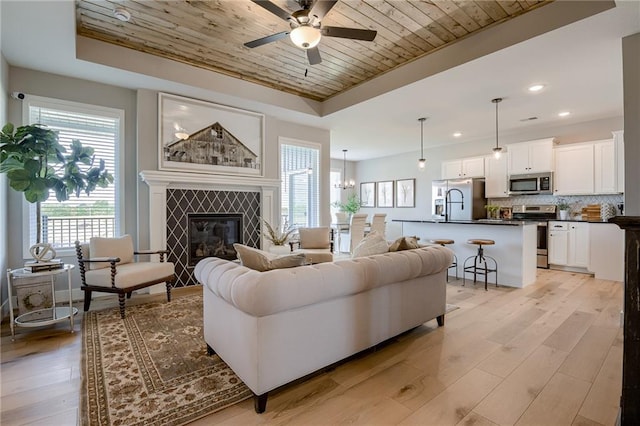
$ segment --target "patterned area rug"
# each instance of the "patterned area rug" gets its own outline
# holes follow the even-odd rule
[[[170,302],[159,302],[127,307],[125,320],[121,320],[118,309],[86,312],[83,321],[82,386],[81,395],[81,425],[182,425],[248,398],[253,394],[218,356],[208,356],[203,336],[202,296],[198,294],[176,298]]]

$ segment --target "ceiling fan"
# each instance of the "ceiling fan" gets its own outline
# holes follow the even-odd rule
[[[319,64],[322,60],[317,46],[322,36],[335,37],[368,41],[373,41],[378,32],[373,30],[328,26],[321,26],[321,20],[337,2],[337,0],[296,0],[302,9],[289,13],[268,0],[251,0],[256,4],[289,23],[292,30],[277,33],[245,43],[245,47],[254,48],[289,36],[295,45],[306,50],[308,60],[311,65]]]

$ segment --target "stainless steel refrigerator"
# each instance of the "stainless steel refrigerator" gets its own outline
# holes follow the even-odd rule
[[[432,217],[434,220],[451,221],[466,221],[487,218],[487,213],[485,207],[487,203],[485,196],[485,182],[484,178],[470,178],[464,179],[438,180],[432,181]]]

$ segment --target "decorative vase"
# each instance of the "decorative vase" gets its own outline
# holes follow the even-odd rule
[[[560,220],[567,220],[568,218],[568,210],[559,210]]]

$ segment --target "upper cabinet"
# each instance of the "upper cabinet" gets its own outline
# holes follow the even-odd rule
[[[485,173],[484,166],[484,157],[473,157],[461,159],[451,160],[442,162],[442,179],[455,179],[460,178],[483,177]]]
[[[623,131],[612,131],[616,153],[616,158],[617,178],[616,185],[618,193],[624,193],[624,169],[625,171],[624,162],[624,142]]]
[[[507,161],[507,156],[503,155],[497,159],[492,155],[485,157],[485,196],[488,198],[497,198],[508,197]]]
[[[560,146],[555,149],[554,195],[569,195],[590,194],[594,194],[594,151],[593,144],[572,144],[570,145]]]
[[[507,145],[508,153],[508,175],[548,172],[553,170],[553,138],[544,139]]]
[[[615,138],[584,143],[564,145],[555,148],[555,158],[554,195],[606,194],[623,193],[623,183],[619,177],[620,169],[623,168],[620,143]]]

